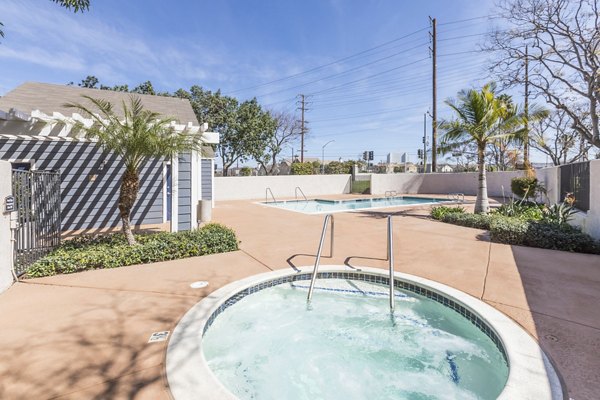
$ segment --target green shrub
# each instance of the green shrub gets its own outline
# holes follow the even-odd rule
[[[492,221],[490,229],[490,236],[492,241],[502,243],[565,251],[600,254],[600,243],[578,229],[567,224],[562,224],[548,223],[541,221],[525,221],[514,218],[497,218]]]
[[[489,230],[491,221],[494,217],[493,215],[485,214],[476,214],[453,212],[455,213],[448,213],[443,216],[441,220],[444,222],[467,227]]]
[[[150,234],[141,234],[135,235],[139,245],[129,246],[123,234],[84,236],[66,241],[55,250],[35,263],[27,272],[27,277],[39,277],[95,269],[112,268],[130,265],[172,260],[197,256],[238,250],[238,242],[234,231],[220,224],[212,223],[193,231],[187,231],[172,233],[165,232]]]
[[[515,217],[524,220],[542,220],[544,213],[545,205],[532,202],[525,202],[512,200],[508,203],[501,206],[491,211],[491,214],[494,214],[509,217]]]
[[[542,218],[544,222],[549,223],[560,224],[558,225],[567,224],[573,217],[573,215],[577,213],[577,210],[572,206],[565,203],[559,204],[554,204],[548,207],[544,208]]]
[[[291,174],[294,175],[312,175],[314,171],[314,168],[313,163],[309,162],[302,163],[298,162],[294,162],[291,166]]]
[[[514,194],[522,198],[527,198],[534,197],[536,193],[538,186],[538,182],[537,178],[533,177],[518,177],[511,180],[511,189]]]
[[[464,214],[466,210],[462,207],[457,207],[439,206],[435,206],[431,208],[430,214],[433,219],[440,220],[446,215],[452,213],[457,213]]]
[[[252,174],[252,168],[245,166],[240,169],[239,174],[241,176],[251,176]]]

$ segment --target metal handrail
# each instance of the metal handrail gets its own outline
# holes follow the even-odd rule
[[[300,192],[305,201],[309,201],[308,200],[306,196],[300,187],[296,187],[295,190],[295,199],[298,200],[298,191]]]
[[[448,193],[447,198],[448,196],[448,199],[458,203],[464,203],[464,197],[465,197],[464,193]]]
[[[310,303],[312,296],[320,262],[321,255],[329,222],[331,222],[331,226],[330,233],[331,237],[330,254],[331,258],[333,256],[334,240],[334,219],[332,214],[327,214],[325,217],[321,236],[318,249],[313,272],[307,298],[307,303]]]
[[[390,214],[387,219],[387,228],[388,232],[387,237],[387,257],[389,261],[389,300],[390,310],[393,311],[395,307],[394,284],[394,267],[393,244],[393,232],[392,217]]]
[[[265,193],[265,203],[268,203],[268,194],[270,193],[273,200],[273,202],[277,202],[270,187],[267,187]]]
[[[389,190],[391,191],[386,191],[385,194],[386,199],[388,197],[394,197],[398,195],[397,191],[393,190]]]

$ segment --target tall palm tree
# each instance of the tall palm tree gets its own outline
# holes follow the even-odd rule
[[[78,132],[83,132],[86,138],[97,140],[99,146],[120,156],[124,164],[124,168],[118,201],[118,207],[122,223],[122,229],[130,245],[137,244],[131,229],[130,217],[132,209],[137,198],[139,190],[139,177],[140,169],[149,158],[165,158],[169,159],[182,152],[200,150],[202,145],[201,134],[191,132],[187,130],[176,131],[172,123],[174,119],[163,117],[157,113],[144,108],[140,98],[136,96],[130,96],[129,103],[122,101],[122,115],[118,115],[113,109],[113,105],[108,101],[87,96],[82,96],[90,102],[91,106],[73,103],[66,103],[65,107],[74,108],[93,120],[91,127],[78,122],[74,128]]]
[[[439,125],[444,134],[440,148],[440,152],[444,153],[469,143],[474,144],[477,150],[477,155],[479,178],[478,190],[475,208],[476,213],[489,213],[489,202],[487,192],[485,157],[485,151],[487,146],[496,140],[504,138],[519,138],[524,132],[527,119],[538,119],[546,115],[546,111],[533,107],[529,111],[528,117],[521,111],[508,110],[509,105],[495,93],[495,84],[491,83],[485,85],[480,91],[473,89],[460,91],[456,100],[450,99],[445,102],[456,114],[456,119],[441,121]]]

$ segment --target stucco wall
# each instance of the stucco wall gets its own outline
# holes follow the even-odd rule
[[[371,192],[378,195],[385,194],[386,191],[394,191],[405,194],[434,194],[463,193],[466,195],[476,195],[478,184],[478,173],[442,173],[416,174],[404,173],[402,174],[373,174],[371,180]],[[512,194],[510,187],[511,179],[523,175],[523,171],[510,171],[506,172],[487,172],[487,178],[488,196],[503,196],[503,187],[505,197]]]
[[[0,294],[13,284],[12,267],[12,259],[13,261],[10,223],[10,213],[4,213],[4,205],[5,197],[12,194],[12,187],[11,164],[5,161],[0,161],[0,248],[0,273]]]
[[[214,181],[215,189],[215,197],[216,201],[231,200],[253,199],[264,200],[265,196],[265,191],[267,187],[271,189],[276,199],[289,198],[294,198],[295,187],[300,187],[307,197],[321,195],[350,193],[350,185],[351,175],[289,175],[287,176],[260,176],[238,177],[215,177]]]

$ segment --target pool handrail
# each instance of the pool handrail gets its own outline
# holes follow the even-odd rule
[[[334,241],[334,216],[328,213],[325,217],[314,266],[307,297],[307,304],[310,304],[312,297],[320,263],[320,259],[322,253],[328,226],[331,224],[330,233],[330,257],[333,257]],[[394,266],[393,243],[393,232],[392,215],[388,215],[387,220],[387,259],[389,266],[389,303],[390,309],[393,313],[395,307],[394,284]]]
[[[277,202],[270,187],[267,187],[265,191],[265,203],[268,203],[268,194],[270,193],[274,203],[276,203]]]
[[[387,256],[389,263],[389,299],[390,311],[394,312],[393,311],[395,307],[394,284],[395,283],[394,276],[394,266],[393,243],[393,232],[392,215],[388,215],[387,220]]]
[[[330,256],[333,257],[334,241],[334,218],[332,214],[327,214],[325,217],[322,231],[321,235],[318,249],[310,285],[307,297],[307,303],[310,303],[314,289],[315,284],[319,266],[324,243],[328,225],[331,223],[330,236],[331,236],[330,247]]]
[[[295,199],[297,202],[298,198],[298,193],[299,191],[305,201],[309,201],[308,200],[306,196],[302,190],[298,185],[296,188],[295,186]]]

